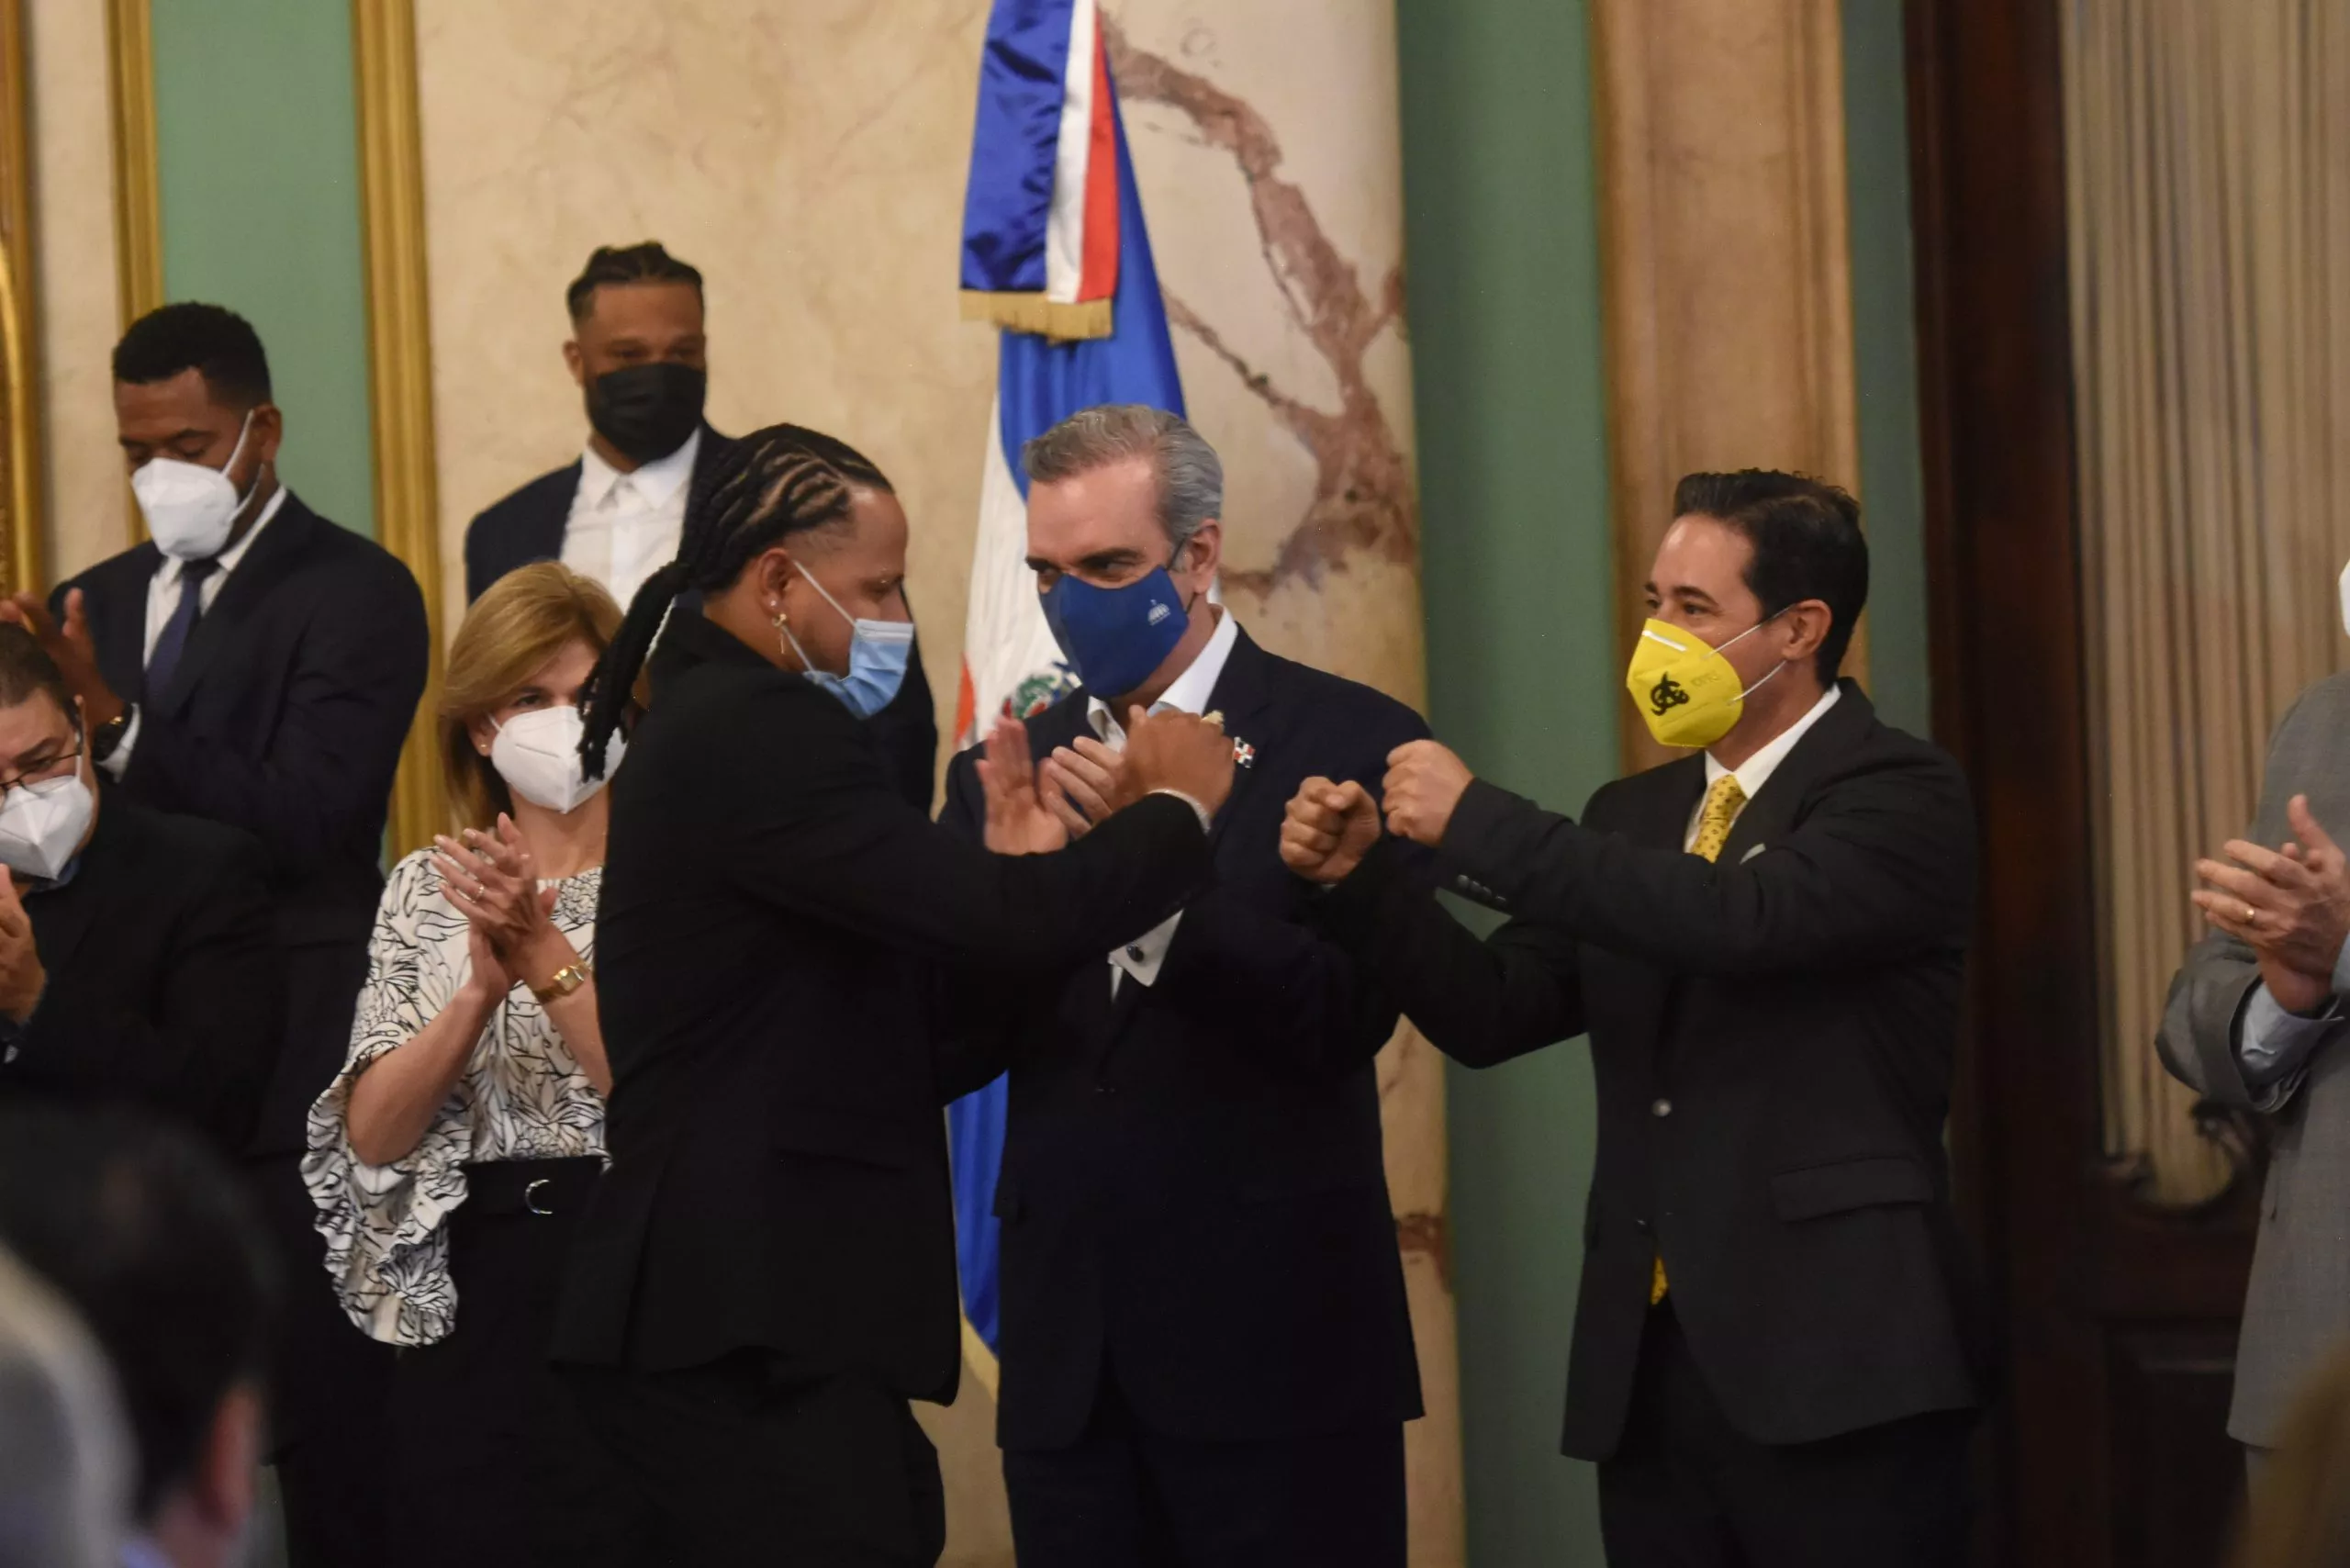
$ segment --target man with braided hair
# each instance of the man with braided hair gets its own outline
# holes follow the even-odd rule
[[[746,438],[685,525],[677,557],[645,581],[597,675],[582,751],[595,773],[649,655],[653,700],[615,777],[599,924],[599,1005],[613,1081],[606,1128],[612,1164],[579,1225],[554,1349],[586,1417],[633,1479],[639,1529],[612,1540],[610,1562],[929,1564],[944,1547],[944,1503],[937,1464],[906,1402],[952,1398],[961,1359],[937,1049],[957,972],[1047,969],[1147,931],[1197,891],[1209,875],[1207,826],[1232,783],[1231,740],[1203,719],[1172,713],[1136,726],[1114,814],[1064,853],[999,857],[940,830],[896,792],[865,718],[897,695],[912,640],[902,588],[908,521],[877,466],[833,438],[783,425]],[[1034,790],[1003,791],[1002,812],[1042,813]],[[1024,777],[1025,753],[1001,745],[991,767]]]

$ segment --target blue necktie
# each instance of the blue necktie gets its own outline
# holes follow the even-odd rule
[[[147,665],[146,689],[151,696],[159,696],[166,690],[185,650],[187,642],[202,612],[202,587],[218,567],[217,559],[205,559],[183,564],[178,601],[159,636]]]

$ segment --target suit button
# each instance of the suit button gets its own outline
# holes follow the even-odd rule
[[[1096,1095],[1112,1096],[1116,1092],[1113,1085],[1103,1083],[1096,1083],[1095,1088]]]
[[[1136,963],[1142,963],[1146,957],[1144,949],[1138,946],[1129,946],[1125,950],[1125,956],[1131,961]]]
[[[4,1055],[0,1055],[0,1065],[13,1064],[17,1060],[20,1051],[18,1046],[11,1045],[6,1049]]]
[[[1672,1114],[1673,1106],[1669,1099],[1660,1098],[1653,1102],[1651,1108],[1652,1115],[1658,1118],[1667,1117]]]
[[[1647,1218],[1636,1218],[1634,1222],[1635,1227],[1639,1234],[1648,1235],[1652,1231],[1652,1226]]]

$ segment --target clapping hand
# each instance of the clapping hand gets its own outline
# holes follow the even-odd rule
[[[1006,717],[987,737],[984,753],[975,765],[985,800],[984,844],[995,854],[1023,855],[1050,853],[1067,846],[1070,831],[1040,794],[1024,723]]]
[[[0,621],[23,626],[57,664],[73,693],[82,700],[88,723],[94,726],[108,723],[125,711],[125,706],[99,671],[94,640],[88,625],[84,591],[76,588],[66,594],[62,622],[53,619],[39,596],[25,591],[0,598]]]
[[[0,1013],[20,1024],[29,1020],[45,989],[46,976],[36,945],[32,925],[11,877],[0,870]]]
[[[1082,736],[1071,745],[1057,747],[1040,769],[1039,787],[1043,800],[1073,839],[1083,835],[1112,812],[1111,801],[1120,797],[1126,763],[1124,755],[1091,736]]]
[[[2350,875],[2343,851],[2310,811],[2306,796],[2295,796],[2288,805],[2288,819],[2298,840],[2273,851],[2243,840],[2231,840],[2221,851],[2234,865],[2209,858],[2197,862],[2196,872],[2207,886],[2193,894],[2194,902],[2215,927],[2312,977],[2329,977],[2350,933]]]
[[[1359,781],[1336,782],[1315,776],[1305,779],[1287,807],[1279,846],[1283,862],[1296,876],[1322,884],[1335,884],[1350,875],[1381,834],[1380,806]]]
[[[466,917],[508,977],[557,969],[571,958],[547,964],[551,944],[567,942],[551,921],[556,889],[540,889],[533,858],[510,818],[500,812],[493,831],[466,829],[461,840],[437,835],[434,864],[450,903]]]

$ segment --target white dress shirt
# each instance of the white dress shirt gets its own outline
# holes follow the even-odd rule
[[[1753,800],[1807,733],[1836,704],[1841,693],[1839,688],[1831,685],[1820,700],[1797,722],[1735,769],[1725,767],[1709,751],[1704,759],[1707,791],[1725,775],[1736,776],[1744,798],[1739,812]],[[1704,801],[1702,798],[1690,821],[1684,838],[1684,849],[1695,849],[1704,813]]]
[[[675,452],[625,474],[612,467],[590,444],[583,453],[581,475],[565,527],[560,559],[566,567],[603,583],[624,609],[644,581],[677,554],[701,434],[699,429]]]
[[[1216,630],[1193,661],[1149,709],[1151,714],[1171,710],[1194,714],[1204,713],[1238,636],[1237,620],[1227,610],[1218,610]],[[1180,911],[1153,930],[1109,955],[1113,996],[1124,974],[1147,986],[1154,985],[1182,916]],[[1126,737],[1123,725],[1107,702],[1097,697],[1089,699],[1088,720],[1098,737],[1114,751],[1124,752]]]
[[[185,563],[167,554],[151,580],[147,599],[141,664],[151,659],[160,638],[178,605]],[[226,580],[284,505],[290,491],[281,483],[245,534],[215,557],[216,568],[197,588],[200,613],[208,614]],[[127,769],[141,728],[139,704],[129,708],[129,722],[114,749],[100,766],[119,782]]]

